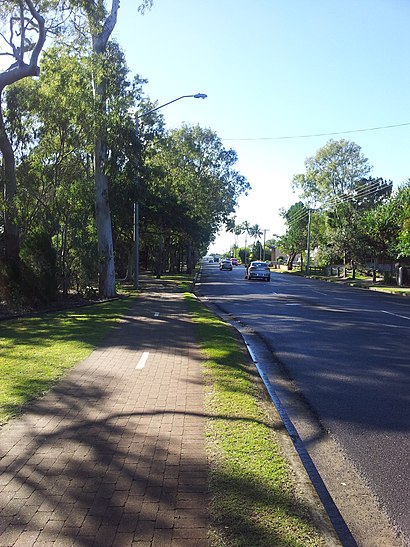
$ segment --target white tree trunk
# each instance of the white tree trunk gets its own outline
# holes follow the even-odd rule
[[[115,297],[115,272],[111,216],[109,201],[109,185],[107,176],[105,172],[106,155],[106,140],[105,127],[97,123],[94,148],[95,204],[99,262],[99,295],[106,298]],[[93,52],[99,56],[105,54],[107,43],[116,24],[119,5],[119,0],[112,0],[111,12],[103,23],[94,19],[95,12],[91,9],[88,13],[92,35]],[[103,120],[106,113],[106,93],[107,85],[104,75],[98,76],[99,72],[98,67],[94,74],[94,93],[97,109],[102,116],[99,118]],[[94,30],[99,28],[99,32]]]

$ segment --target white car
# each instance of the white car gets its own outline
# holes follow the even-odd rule
[[[232,271],[232,264],[230,260],[228,259],[222,259],[219,264],[219,269],[222,270],[228,270]]]
[[[271,277],[271,273],[268,265],[266,262],[258,261],[252,261],[246,269],[245,278],[249,280],[256,279],[261,279],[269,282]]]

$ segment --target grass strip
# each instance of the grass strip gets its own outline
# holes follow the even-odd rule
[[[131,297],[85,307],[74,310],[12,320],[0,323],[0,424],[4,423],[21,411],[27,402],[44,394],[63,376],[66,371],[88,356],[127,309],[136,301]]]
[[[254,371],[236,331],[216,317],[191,294],[185,293],[186,298],[196,327],[197,338],[205,358],[206,408],[211,417],[207,434],[207,442],[211,471],[211,513],[213,521],[213,545],[229,547],[267,546],[272,547],[304,547],[324,545],[324,541],[314,524],[307,507],[298,495],[294,475],[278,442],[274,427],[262,402],[258,384],[252,377]]]

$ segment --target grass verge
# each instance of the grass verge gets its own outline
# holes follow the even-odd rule
[[[205,377],[207,389],[206,403],[207,411],[212,417],[208,426],[207,442],[211,465],[211,512],[213,520],[213,545],[229,547],[267,546],[272,547],[303,547],[324,545],[324,541],[313,523],[313,519],[303,501],[297,494],[294,475],[280,447],[274,427],[262,403],[262,395],[248,357],[236,332],[212,314],[190,294],[185,295],[196,327],[197,337],[205,359]]]
[[[0,324],[0,424],[4,423],[21,411],[27,402],[44,394],[62,377],[65,372],[81,360],[87,357],[126,310],[131,306],[135,299],[131,297],[80,308],[75,310],[5,321]]]
[[[212,540],[213,547],[311,547],[325,545],[302,498],[298,496],[293,473],[277,441],[276,429],[265,408],[256,377],[236,332],[213,315],[191,295],[187,294],[186,298],[197,329],[197,336],[206,360],[205,375],[207,398],[207,412],[211,415],[207,435],[207,443],[211,465],[210,487],[212,498],[211,512],[213,521]],[[131,297],[71,311],[9,321],[0,324],[0,423],[4,423],[23,409],[26,403],[48,391],[66,372],[90,353],[136,300]],[[179,285],[180,290],[188,291],[193,279],[188,276],[176,276],[165,280]]]

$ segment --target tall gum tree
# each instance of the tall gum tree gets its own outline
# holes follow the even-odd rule
[[[0,7],[0,18],[1,30],[0,37],[2,47],[0,51],[0,56],[12,62],[4,71],[0,72],[0,150],[3,160],[2,173],[4,208],[4,256],[6,263],[13,266],[15,271],[18,271],[20,258],[19,253],[19,233],[15,200],[17,192],[15,157],[10,138],[7,134],[3,112],[3,93],[5,88],[25,78],[39,75],[38,59],[46,41],[46,27],[42,9],[47,10],[50,6],[49,2],[38,2],[34,3],[30,0],[10,0],[2,3]]]
[[[83,0],[77,3],[83,10],[87,17],[93,55],[93,86],[95,105],[94,173],[95,183],[95,206],[99,262],[99,294],[104,297],[111,297],[115,295],[115,272],[111,214],[109,199],[109,184],[107,172],[107,146],[106,123],[107,101],[107,80],[104,67],[105,56],[107,49],[108,42],[115,27],[121,0],[111,0],[111,8],[107,9],[104,0]],[[153,0],[145,0],[138,8],[141,11],[151,6]]]

